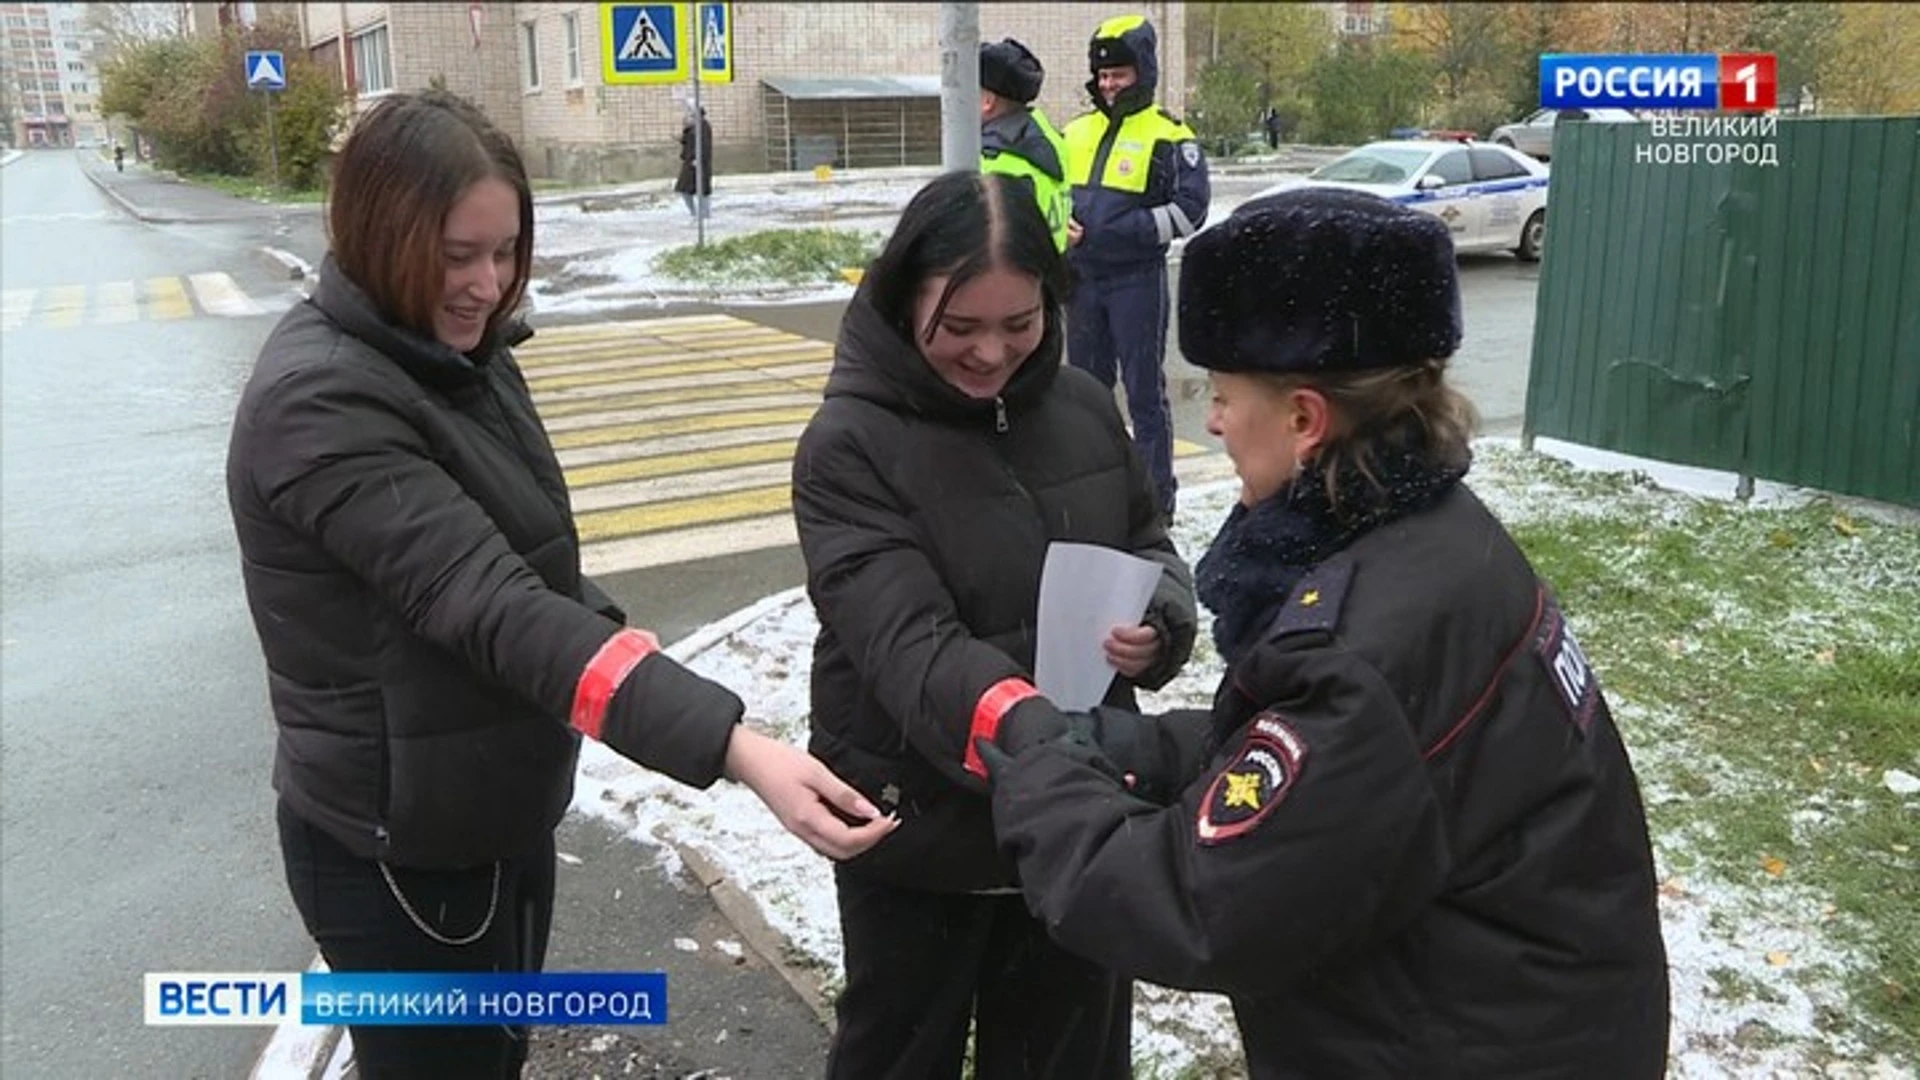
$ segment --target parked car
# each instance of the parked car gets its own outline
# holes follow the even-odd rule
[[[1550,159],[1553,133],[1558,122],[1565,120],[1584,120],[1592,122],[1634,122],[1641,118],[1630,110],[1618,108],[1567,109],[1542,108],[1518,122],[1500,126],[1490,134],[1489,139],[1496,144],[1516,149],[1542,161]]]
[[[1259,193],[1254,198],[1307,186],[1337,187],[1365,191],[1423,211],[1442,219],[1451,231],[1456,251],[1512,250],[1523,261],[1538,261],[1544,248],[1549,169],[1545,165],[1509,147],[1469,141],[1401,140],[1371,143],[1355,149],[1302,178],[1287,179]]]

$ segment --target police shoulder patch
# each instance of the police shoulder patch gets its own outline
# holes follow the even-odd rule
[[[1200,149],[1196,142],[1186,142],[1181,145],[1182,155],[1188,167],[1197,167],[1200,160]]]
[[[1578,733],[1583,736],[1588,732],[1599,705],[1600,691],[1598,680],[1556,602],[1548,595],[1533,641],[1533,649]]]
[[[1210,846],[1221,844],[1243,835],[1259,824],[1283,799],[1300,774],[1308,750],[1305,741],[1275,712],[1266,710],[1253,717],[1242,746],[1229,765],[1214,778],[1199,807],[1195,830],[1200,844]]]

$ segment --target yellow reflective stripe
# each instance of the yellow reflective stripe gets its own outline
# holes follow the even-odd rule
[[[1070,185],[1083,186],[1089,182],[1093,159],[1097,152],[1099,143],[1107,127],[1107,118],[1101,113],[1090,113],[1077,118],[1068,125],[1064,133],[1067,148],[1066,163],[1066,179]]]
[[[1145,15],[1134,14],[1112,17],[1101,23],[1095,34],[1095,38],[1118,38],[1128,31],[1144,25],[1146,21]]]
[[[1125,117],[1114,139],[1098,184],[1101,188],[1136,194],[1146,191],[1155,144],[1163,141],[1179,143],[1196,137],[1188,126],[1173,120],[1155,107]],[[1065,134],[1068,145],[1068,182],[1077,186],[1090,185],[1093,160],[1109,124],[1106,115],[1096,112],[1083,115],[1069,124]]]

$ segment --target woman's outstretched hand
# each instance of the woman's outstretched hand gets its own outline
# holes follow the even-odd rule
[[[899,825],[897,817],[883,816],[864,796],[833,773],[826,765],[797,747],[737,724],[726,749],[726,776],[748,785],[787,830],[824,856],[838,860],[847,859],[866,851]]]

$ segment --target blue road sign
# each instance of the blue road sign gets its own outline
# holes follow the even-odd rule
[[[279,51],[249,51],[245,53],[244,70],[248,89],[277,91],[286,89],[286,78],[283,54]]]
[[[696,39],[700,42],[701,54],[699,62],[700,77],[702,82],[732,82],[732,49],[729,4],[724,2],[702,2],[697,5],[695,17],[699,20],[701,33]]]
[[[605,4],[603,10],[610,48],[606,56],[606,81],[616,83],[639,83],[683,80],[688,77],[690,57],[682,39],[682,22],[676,3]]]

